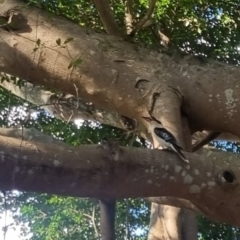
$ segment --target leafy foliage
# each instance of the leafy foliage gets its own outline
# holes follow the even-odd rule
[[[199,240],[212,240],[212,239],[216,240],[239,239],[240,235],[240,233],[239,229],[226,224],[215,223],[204,217],[200,217],[198,223],[200,231],[201,229],[199,236]]]

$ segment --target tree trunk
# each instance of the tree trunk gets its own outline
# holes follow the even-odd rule
[[[190,211],[170,206],[152,203],[151,213],[150,230],[148,236],[148,240],[192,240],[197,239],[197,232],[196,217],[194,213]]]

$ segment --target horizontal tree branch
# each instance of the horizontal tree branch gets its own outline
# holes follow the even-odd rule
[[[143,99],[135,89],[136,81],[140,78],[148,79],[153,84],[163,87],[167,84],[178,89],[184,97],[182,109],[188,119],[190,125],[200,130],[204,129],[222,132],[229,132],[240,136],[239,122],[240,104],[238,100],[240,93],[238,78],[240,70],[237,66],[232,66],[209,60],[200,64],[200,60],[190,56],[183,58],[159,53],[153,49],[149,49],[138,46],[137,51],[135,45],[104,34],[94,32],[88,29],[82,28],[62,18],[56,17],[50,19],[47,13],[39,9],[28,7],[21,9],[21,13],[27,20],[32,31],[16,34],[0,29],[0,50],[1,54],[0,65],[0,71],[16,76],[38,85],[43,85],[81,98],[98,106],[115,111],[120,114],[140,121],[141,117],[148,113],[146,99]],[[22,2],[15,0],[7,0],[1,5],[0,13],[17,6],[27,6]],[[224,118],[224,122],[218,120]]]
[[[169,196],[177,198],[187,199],[205,214],[213,219],[239,226],[240,222],[238,214],[238,209],[240,205],[240,194],[238,181],[240,174],[240,166],[238,155],[213,151],[202,156],[195,154],[185,153],[190,161],[189,165],[182,162],[174,152],[148,149],[119,147],[114,153],[103,145],[85,145],[77,147],[70,147],[63,143],[54,144],[55,140],[51,141],[34,140],[34,130],[24,136],[25,140],[20,139],[19,132],[17,138],[14,137],[12,129],[8,138],[6,130],[0,137],[0,190],[13,190],[41,192],[70,196],[102,198],[148,197],[155,196]],[[228,166],[231,161],[231,167]]]
[[[8,81],[0,82],[0,86],[7,90],[16,96],[24,100],[41,107],[45,110],[49,112],[55,117],[68,122],[80,119],[87,120],[97,121],[103,124],[110,125],[121,129],[134,131],[135,122],[113,111],[107,110],[101,107],[97,107],[93,104],[87,102],[82,99],[69,94],[62,97],[58,97],[52,92],[45,90],[43,87],[34,85],[25,81],[23,86],[19,86],[9,79]],[[1,74],[0,77],[1,80]]]

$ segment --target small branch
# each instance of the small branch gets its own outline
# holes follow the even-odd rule
[[[181,114],[182,97],[178,90],[166,86],[165,88],[156,89],[154,94],[153,95],[153,100],[151,114],[153,116],[160,121],[167,130],[168,130],[176,137],[177,141],[180,145],[180,146],[184,147],[183,128]]]
[[[97,237],[98,240],[99,238],[99,233],[97,229],[96,222],[95,223],[96,219],[95,216],[96,208],[97,207],[93,206],[92,213],[92,223],[94,228],[95,234]]]
[[[235,142],[240,142],[240,138],[237,136],[230,133],[221,133],[216,139],[216,141],[220,141],[220,140],[224,141]],[[204,138],[208,136],[211,132],[212,131],[207,131],[203,130],[205,131],[201,131],[195,132],[192,136],[192,143],[195,144],[200,141]]]
[[[57,118],[68,122],[78,119],[97,121],[101,123],[113,126],[124,130],[131,131],[135,130],[135,126],[133,125],[133,121],[129,118],[123,116],[114,111],[107,110],[94,105],[89,103],[81,98],[77,98],[74,96],[69,94],[62,97],[58,97],[51,92],[46,90],[39,86],[34,85],[23,80],[23,86],[16,85],[12,80],[11,82],[11,76],[6,74],[0,73],[0,80],[7,78],[7,81],[0,82],[0,86],[22,99],[44,109],[49,112]]]
[[[132,32],[133,28],[133,10],[132,8],[133,0],[125,0],[125,22],[127,33],[128,34],[130,34]]]
[[[102,22],[104,26],[106,31],[111,35],[119,37],[125,37],[125,35],[119,27],[116,22],[111,9],[109,5],[109,2],[105,0],[93,0],[93,1],[98,12],[100,16]]]
[[[155,0],[150,0],[149,7],[146,14],[135,26],[133,30],[130,34],[132,36],[134,36],[144,25],[151,17],[154,11],[155,7],[157,1]]]
[[[209,132],[209,134],[199,141],[194,144],[192,148],[194,153],[196,151],[198,150],[204,146],[205,145],[214,140],[218,137],[220,136],[221,132]]]
[[[170,40],[169,37],[164,34],[161,30],[159,24],[157,27],[159,39],[160,40],[160,44],[167,48],[169,44]]]
[[[118,162],[106,157],[107,151],[98,145],[85,145],[77,147],[71,147],[66,144],[43,142],[35,141],[33,136],[27,140],[3,136],[0,133],[0,191],[12,190],[42,192],[70,196],[101,198],[114,198],[119,199],[129,197],[134,197],[171,196],[189,200],[206,215],[216,220],[223,221],[231,224],[240,226],[239,214],[236,210],[240,204],[240,194],[238,180],[240,166],[238,154],[227,153],[215,151],[203,151],[202,156],[190,153],[185,153],[190,161],[189,165],[181,163],[176,155],[170,151],[165,151],[128,147],[120,147],[122,153]],[[230,167],[228,159],[232,160]]]

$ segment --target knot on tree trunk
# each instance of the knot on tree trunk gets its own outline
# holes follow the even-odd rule
[[[20,12],[21,8],[16,7],[11,9],[10,9],[2,14],[0,14],[0,28],[2,28],[7,31],[19,33],[30,32],[32,31],[32,29],[28,23],[28,21],[22,13]]]

